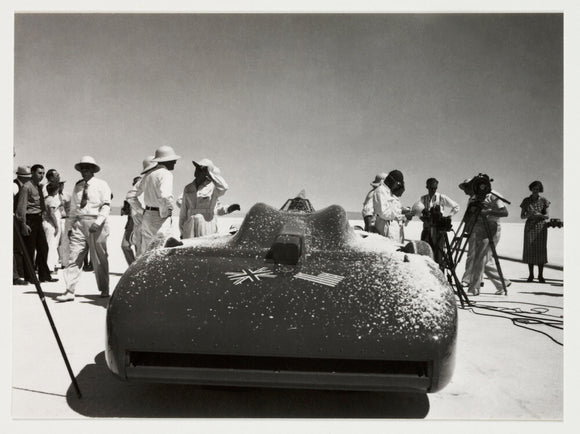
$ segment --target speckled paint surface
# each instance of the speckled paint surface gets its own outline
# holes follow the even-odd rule
[[[157,248],[148,252],[131,266],[119,282],[110,303],[107,320],[110,346],[144,351],[357,358],[355,357],[425,360],[447,354],[454,345],[457,322],[456,306],[452,291],[435,263],[428,257],[398,252],[398,245],[376,234],[363,238],[351,229],[342,208],[333,206],[312,214],[284,213],[259,203],[248,214],[236,235],[213,236],[184,241],[183,247]],[[290,221],[304,231],[304,251],[297,265],[280,265],[267,259],[269,249],[283,226]]]

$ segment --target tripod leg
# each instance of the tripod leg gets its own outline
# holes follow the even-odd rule
[[[447,272],[447,278],[449,283],[458,297],[462,308],[463,308],[465,303],[469,306],[471,306],[470,300],[465,292],[455,271],[456,265],[453,261],[452,250],[446,233],[438,235],[437,246],[440,251],[441,265]],[[444,248],[441,248],[441,243],[440,238],[443,237],[443,243]]]
[[[507,295],[507,288],[499,260],[493,239],[491,231],[489,227],[489,223],[485,220],[485,225],[488,238],[489,244],[495,264],[497,268],[500,279],[502,286],[504,295]]]

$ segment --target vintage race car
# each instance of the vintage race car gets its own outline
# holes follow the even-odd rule
[[[424,256],[413,252],[422,249],[420,242],[403,246],[381,236],[353,230],[342,207],[334,205],[315,212],[306,199],[290,199],[281,211],[264,204],[253,205],[235,234],[216,235],[181,241],[171,238],[161,241],[129,267],[116,286],[108,307],[106,323],[107,333],[106,358],[109,369],[122,380],[210,385],[386,391],[436,392],[448,383],[453,372],[457,325],[456,302],[451,288],[426,248]]]

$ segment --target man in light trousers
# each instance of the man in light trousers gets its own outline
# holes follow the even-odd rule
[[[109,230],[107,219],[110,213],[111,190],[106,182],[93,176],[101,169],[92,157],[86,155],[74,166],[81,174],[83,179],[76,183],[71,196],[70,216],[67,222],[67,232],[70,242],[70,249],[69,264],[64,270],[64,277],[66,284],[66,292],[56,297],[57,301],[65,302],[74,300],[76,287],[82,273],[83,261],[89,250],[93,262],[97,285],[102,297],[109,297],[109,269],[107,247],[107,241]]]
[[[151,244],[158,236],[158,234],[166,234],[171,231],[172,215],[174,207],[173,184],[173,175],[171,172],[180,156],[176,155],[172,147],[168,146],[162,146],[155,151],[155,157],[152,161],[157,163],[157,166],[150,170],[137,185],[136,197],[143,194],[145,206],[141,228],[141,251],[145,252]]]

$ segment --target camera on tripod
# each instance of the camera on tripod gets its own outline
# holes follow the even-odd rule
[[[483,200],[487,194],[491,193],[492,190],[491,185],[492,179],[486,174],[479,173],[479,174],[475,176],[466,184],[466,188],[468,188],[472,191],[475,196],[476,200]]]
[[[429,209],[425,208],[422,212],[421,220],[424,222],[437,229],[438,231],[447,232],[452,230],[451,216],[443,216],[439,205],[435,205]]]

